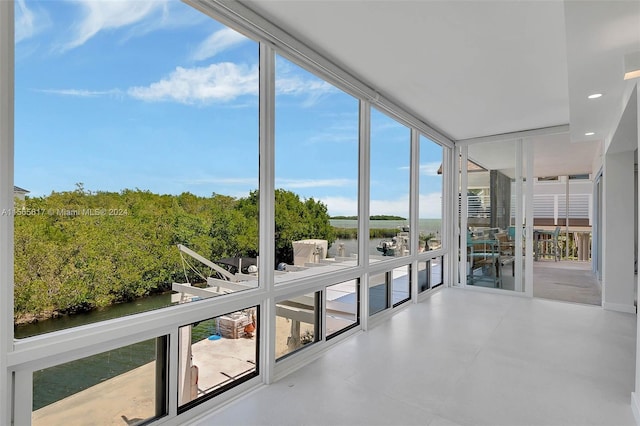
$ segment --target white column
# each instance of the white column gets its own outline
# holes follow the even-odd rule
[[[605,309],[635,313],[634,298],[634,242],[630,235],[634,228],[633,224],[634,218],[634,156],[627,152],[605,154],[603,177],[604,175],[603,254],[602,305]]]

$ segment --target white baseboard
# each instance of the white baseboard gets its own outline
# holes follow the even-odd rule
[[[631,396],[631,406],[636,425],[640,426],[640,400],[638,399],[639,395],[632,391]]]
[[[601,305],[604,309],[613,311],[636,314],[636,307],[633,305],[620,304],[614,303],[605,302]]]

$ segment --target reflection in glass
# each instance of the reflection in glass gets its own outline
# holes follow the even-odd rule
[[[358,295],[358,279],[345,282],[329,286],[325,290],[326,318],[325,316],[326,331],[327,339],[357,324],[358,322],[358,308],[359,304]]]
[[[179,406],[186,408],[212,397],[257,375],[258,307],[253,307],[184,326],[179,328],[179,347],[178,396]]]
[[[430,268],[431,272],[430,277],[430,287],[433,288],[443,284],[443,257],[442,256],[430,259]]]
[[[410,268],[408,265],[402,267],[396,268],[390,273],[392,277],[392,301],[393,307],[401,303],[409,300],[411,296],[410,293]]]
[[[275,353],[276,359],[280,358],[297,351],[308,345],[318,341],[320,337],[318,317],[318,305],[319,293],[312,293],[281,301],[276,304],[276,332]]]
[[[418,261],[418,288],[419,292],[425,291],[431,288],[430,281],[431,277],[430,270],[430,260],[426,261]]]
[[[425,261],[418,261],[418,287],[420,293],[443,284],[443,275],[442,256],[441,256]]]
[[[369,314],[370,316],[386,309],[389,307],[387,273],[378,274],[369,276]]]
[[[93,424],[136,424],[167,414],[166,383],[163,379],[167,364],[167,339],[163,336],[45,369],[33,372],[33,402],[32,425],[37,426],[62,425],[87,425],[90,418]]]

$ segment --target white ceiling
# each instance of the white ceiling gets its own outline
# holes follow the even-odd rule
[[[591,172],[594,158],[601,154],[601,143],[611,137],[622,114],[623,98],[635,81],[622,81],[623,53],[640,50],[640,0],[614,1],[390,1],[244,0],[244,4],[382,94],[454,140],[480,137],[566,124],[571,126],[568,134],[535,138],[537,176]],[[585,96],[597,91],[605,94],[598,101],[588,100]],[[592,138],[583,136],[586,131],[597,132]]]

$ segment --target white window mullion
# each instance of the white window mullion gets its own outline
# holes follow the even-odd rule
[[[533,225],[534,215],[533,202],[528,202],[525,206],[525,223],[529,229],[525,243],[525,255],[524,274],[525,294],[530,297],[533,297],[533,231],[534,227]],[[534,193],[533,171],[534,159],[534,151],[531,140],[528,139],[523,142],[524,161],[526,161],[526,177],[525,200],[532,200]]]
[[[517,292],[523,292],[523,278],[522,239],[520,236],[524,223],[523,204],[523,164],[522,139],[518,139],[515,143],[515,167],[516,171],[515,182],[515,200],[516,198],[515,215],[516,219],[514,224],[515,228],[515,250],[514,254],[515,278],[514,290]],[[526,202],[527,206],[532,206],[533,202]]]
[[[14,423],[12,424],[27,426],[31,424],[33,397],[33,373],[29,370],[19,370],[15,372],[15,394],[20,396],[15,399],[14,416]],[[4,423],[8,425],[13,423]],[[7,414],[11,413],[10,409]]]
[[[358,263],[361,268],[369,264],[369,235],[370,197],[370,123],[371,111],[369,102],[360,100],[359,127],[359,183],[358,210]],[[365,331],[368,327],[369,311],[369,299],[368,276],[364,276],[360,283],[360,319],[362,327]]]
[[[417,283],[418,273],[417,274],[418,264],[417,260],[419,244],[419,199],[420,195],[419,190],[420,162],[420,134],[415,128],[411,128],[411,132],[410,179],[410,252],[413,258],[410,269],[410,296],[414,303],[418,303],[418,287]]]
[[[468,179],[468,146],[460,146],[460,152],[459,156],[460,160],[454,159],[459,170],[460,184],[458,191],[460,195],[458,196],[460,205],[459,209],[460,213],[459,242],[460,240],[460,254],[459,258],[461,263],[458,268],[459,282],[462,286],[466,286],[467,282],[467,264],[468,260],[467,253],[467,238],[468,216],[468,199],[467,195]]]
[[[14,1],[0,1],[0,71],[0,128],[0,211],[10,211],[13,207],[13,198],[14,116]],[[8,371],[7,353],[13,349],[13,246],[14,242],[13,233],[13,216],[9,214],[0,214],[0,376],[0,424],[11,424],[12,388],[12,378]]]
[[[175,396],[178,395],[178,381],[179,361],[178,357],[179,349],[179,333],[178,329],[174,329],[169,335],[168,373],[167,376],[168,380],[167,387],[167,391],[169,396],[167,410],[170,418],[177,416],[178,400]]]
[[[266,43],[260,43],[259,126],[260,149],[259,170],[259,206],[259,282],[261,287],[267,290],[267,297],[262,306],[260,323],[262,336],[260,344],[260,370],[266,383],[271,383],[273,379],[275,360],[275,303],[273,298],[274,286],[274,270],[275,256],[274,249],[275,235],[275,98],[275,53]]]

